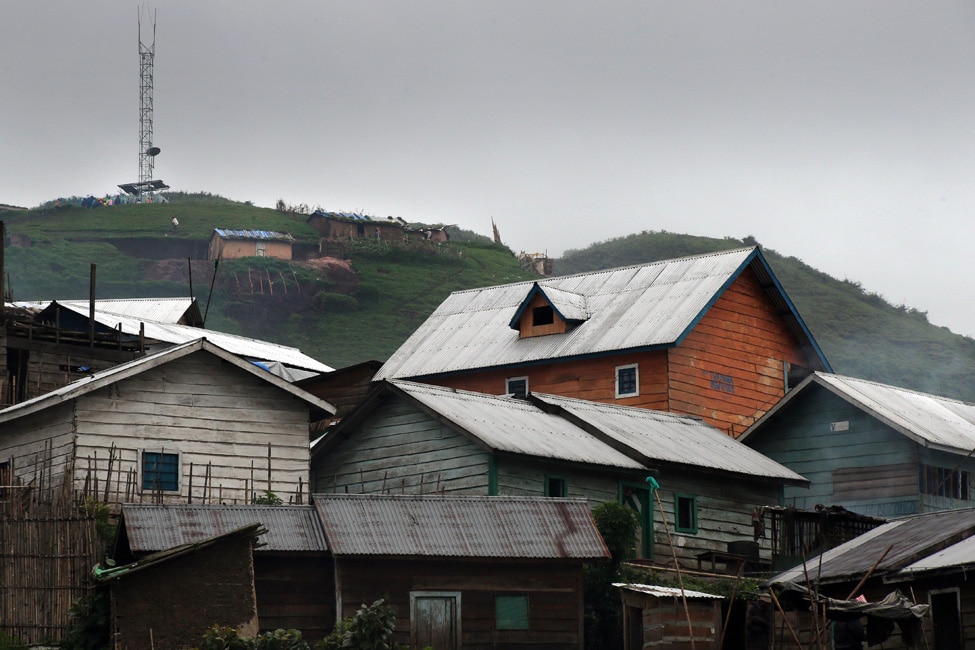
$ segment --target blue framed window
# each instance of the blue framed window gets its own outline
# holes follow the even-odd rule
[[[634,397],[639,395],[639,371],[638,364],[630,364],[616,367],[616,398]]]
[[[675,520],[675,531],[680,532],[694,534],[698,533],[698,521],[696,500],[695,496],[683,494],[674,494]]]
[[[179,491],[179,455],[175,453],[149,452],[143,451],[142,456],[142,490],[157,491]]]
[[[527,595],[506,595],[495,597],[496,619],[496,630],[529,630],[529,599]]]

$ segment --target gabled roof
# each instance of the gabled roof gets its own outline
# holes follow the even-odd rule
[[[262,524],[266,530],[259,537],[256,551],[295,552],[322,552],[328,549],[315,509],[311,506],[265,505],[144,505],[122,504],[118,542],[125,541],[128,549],[115,549],[116,553],[126,550],[136,556],[159,551],[173,547],[193,543],[256,523]]]
[[[770,579],[769,584],[805,583],[807,571],[810,580],[823,584],[858,581],[873,567],[873,576],[891,581],[910,575],[900,571],[915,565],[919,568],[933,562],[925,559],[936,557],[939,552],[952,553],[951,548],[975,535],[975,508],[934,512],[891,521],[826,552],[820,557],[807,559],[804,568],[801,564]],[[963,548],[972,551],[972,542],[964,542]],[[965,561],[971,563],[975,556],[965,556]]]
[[[171,318],[161,321],[152,320],[147,317],[133,314],[135,308],[123,309],[118,305],[126,301],[108,301],[116,311],[110,311],[102,308],[102,302],[96,300],[95,320],[97,324],[107,329],[119,331],[130,337],[137,337],[142,333],[146,339],[158,341],[171,345],[177,345],[202,338],[206,338],[226,350],[254,361],[275,362],[311,373],[297,378],[304,378],[313,374],[329,372],[334,369],[302,353],[299,349],[269,342],[172,322]],[[88,301],[52,301],[38,315],[53,321],[53,310],[58,306],[84,319],[90,316]]]
[[[361,420],[381,404],[385,396],[391,393],[405,398],[488,450],[540,458],[596,465],[624,469],[647,471],[644,465],[594,437],[582,428],[556,415],[547,413],[533,403],[511,397],[490,395],[410,382],[400,381],[380,383],[368,397],[317,444],[312,451],[313,461],[353,433]]]
[[[448,557],[466,559],[561,559],[590,560],[608,558],[609,553],[593,521],[590,508],[586,500],[539,497],[507,497],[379,495],[315,495],[313,499],[333,556],[428,557]]]
[[[539,363],[554,359],[565,360],[628,350],[637,351],[678,346],[725,290],[748,268],[752,269],[796,338],[812,369],[830,370],[829,364],[758,248],[745,248],[603,271],[457,292],[451,294],[388,360],[378,374],[376,379],[401,379],[426,377],[483,368]],[[509,326],[536,286],[549,298],[554,307],[579,310],[583,306],[588,319],[566,333],[523,338]]]
[[[534,393],[527,399],[491,395],[405,381],[382,382],[359,407],[348,416],[313,449],[313,461],[354,433],[360,422],[380,405],[385,395],[393,393],[413,402],[432,416],[489,450],[546,459],[645,471],[663,464],[696,471],[730,473],[758,480],[770,480],[799,485],[809,484],[802,476],[738,442],[696,417]]]
[[[760,431],[779,413],[787,410],[791,401],[808,391],[822,388],[898,431],[921,446],[957,454],[969,454],[975,447],[975,404],[855,378],[817,372],[809,376],[743,433],[739,440],[746,440]]]
[[[509,324],[512,329],[519,330],[521,316],[535,297],[540,294],[561,319],[568,322],[581,322],[588,319],[588,314],[586,308],[586,297],[580,294],[564,291],[555,287],[549,287],[543,288],[536,282],[516,311]]]
[[[209,353],[263,380],[301,400],[313,408],[333,415],[336,409],[327,402],[301,389],[244,359],[205,339],[201,338],[100,371],[39,396],[0,410],[0,423],[8,422],[71,400],[183,357],[202,351]]]
[[[724,472],[806,486],[808,482],[804,477],[725,434],[697,417],[537,393],[532,393],[530,398],[560,409],[575,421],[585,423],[592,429],[633,451],[630,455],[651,466],[667,463],[699,470]]]

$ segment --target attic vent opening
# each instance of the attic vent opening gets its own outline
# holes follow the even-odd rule
[[[532,325],[534,326],[549,325],[554,323],[554,311],[552,307],[548,305],[533,308],[532,313]]]

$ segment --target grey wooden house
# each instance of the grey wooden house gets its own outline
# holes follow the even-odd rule
[[[353,411],[312,448],[312,477],[315,494],[423,494],[582,497],[593,506],[606,502],[624,502],[638,511],[641,524],[637,557],[672,563],[665,521],[682,562],[693,567],[703,558],[726,562],[730,543],[753,543],[752,513],[757,507],[779,504],[784,484],[803,486],[803,477],[737,442],[698,418],[535,393],[522,400],[415,383],[383,382]],[[661,487],[655,496],[649,488],[647,478],[653,472]]]
[[[137,502],[195,503],[248,503],[256,495],[270,490],[285,500],[307,500],[309,456],[309,422],[335,412],[332,406],[249,361],[201,338],[98,372],[40,396],[0,410],[0,477],[31,490],[63,490],[113,504]]]
[[[971,477],[975,469],[975,405],[860,379],[816,372],[805,380],[743,434],[740,441],[806,477],[811,482],[808,489],[785,488],[783,505],[812,511],[817,505],[836,505],[864,515],[891,517],[937,510],[975,506]]]

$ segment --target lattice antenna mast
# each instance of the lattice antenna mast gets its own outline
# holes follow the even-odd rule
[[[153,71],[155,51],[155,32],[156,28],[155,11],[152,15],[152,40],[150,44],[144,43],[142,39],[141,24],[141,8],[139,16],[140,93],[140,125],[139,184],[146,183],[153,179],[154,163],[154,155],[159,152],[153,150]]]

